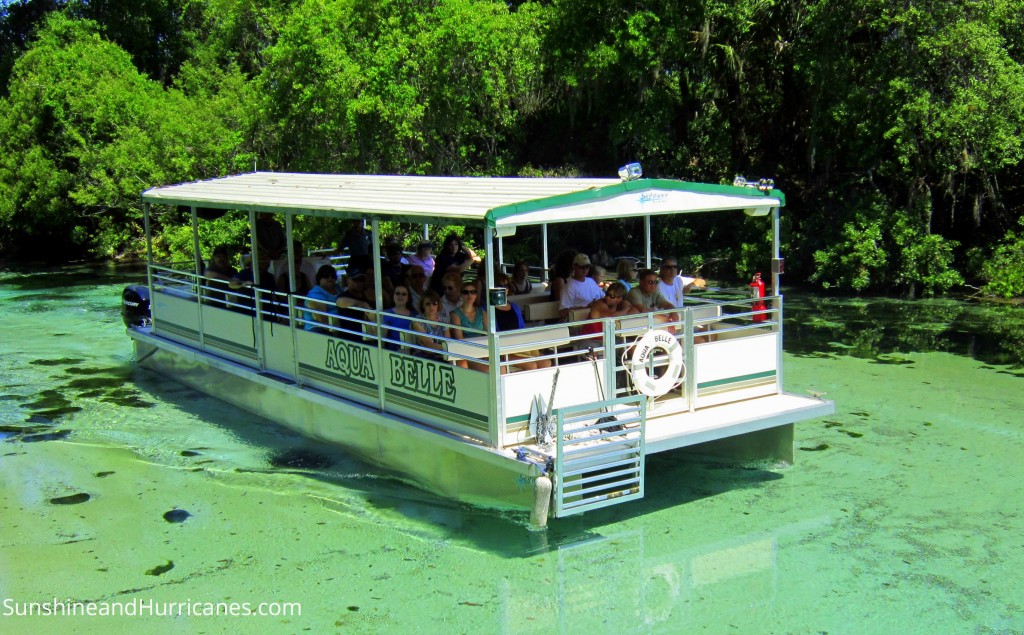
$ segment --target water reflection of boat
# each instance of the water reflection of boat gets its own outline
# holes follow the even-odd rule
[[[129,325],[139,364],[309,435],[345,447],[368,460],[398,472],[428,490],[471,503],[533,510],[535,522],[643,497],[645,456],[684,447],[728,457],[793,461],[793,423],[833,412],[833,403],[782,391],[782,297],[750,298],[689,298],[682,309],[591,321],[574,312],[567,323],[547,324],[541,321],[554,308],[539,294],[511,298],[531,323],[516,332],[466,329],[464,340],[445,339],[443,359],[425,358],[412,329],[402,329],[401,346],[387,347],[381,302],[359,317],[324,325],[325,334],[304,329],[310,318],[304,295],[264,292],[258,287],[231,291],[202,275],[200,266],[155,263],[149,250],[149,285],[124,296],[139,311],[148,295],[150,318]],[[649,237],[651,216],[741,210],[770,224],[774,244],[772,288],[777,290],[780,267],[778,228],[782,193],[772,189],[653,180],[415,177],[256,173],[152,189],[143,194],[147,242],[154,204],[190,210],[199,263],[199,220],[235,209],[249,214],[253,255],[258,248],[256,213],[269,212],[281,219],[288,236],[296,216],[370,220],[373,262],[381,263],[380,222],[388,220],[473,227],[484,232],[486,253],[501,259],[504,237],[541,228],[545,246],[548,224],[631,217],[643,219]],[[494,326],[494,303],[503,304],[503,290],[495,289],[493,267],[485,267],[489,323]],[[524,359],[549,367],[518,371]],[[456,365],[458,361],[474,362],[485,373]],[[376,271],[376,298],[382,298],[380,270]],[[598,356],[597,364],[580,354],[588,349]],[[295,262],[290,239],[286,262]]]
[[[827,525],[832,518],[818,517],[784,525],[767,531],[702,540],[690,535],[680,547],[678,537],[667,540],[643,530],[621,532],[552,547],[545,562],[539,564],[535,576],[546,583],[529,588],[501,581],[497,585],[500,621],[498,630],[521,633],[636,632],[688,632],[691,625],[720,622],[723,610],[733,619],[743,613],[761,615],[786,598],[779,596],[780,543]]]

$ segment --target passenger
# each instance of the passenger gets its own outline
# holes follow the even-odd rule
[[[451,232],[444,240],[441,252],[435,259],[435,268],[446,274],[452,266],[456,267],[460,274],[468,268],[481,260],[473,250],[464,244],[463,239]]]
[[[416,253],[406,257],[411,266],[420,266],[427,280],[432,275],[435,267],[435,259],[433,253],[434,246],[432,242],[426,241],[418,243]]]
[[[229,253],[227,245],[218,245],[213,251],[209,264],[205,267],[203,275],[211,279],[206,283],[209,287],[225,291],[230,288],[228,282],[238,275],[238,271],[231,266]],[[227,308],[225,302],[226,296],[224,292],[208,290],[205,295],[210,299],[209,304],[216,307]]]
[[[400,350],[403,331],[391,329],[411,330],[411,322],[410,317],[418,317],[417,311],[413,307],[410,290],[406,285],[400,284],[394,287],[394,307],[383,311],[382,322],[383,326],[387,328],[385,332],[385,348],[394,351]]]
[[[355,221],[343,238],[342,243],[343,248],[348,251],[349,259],[346,268],[347,274],[352,275],[364,272],[370,267],[370,237],[364,225],[364,220]]]
[[[411,284],[413,292],[417,295],[422,295],[428,288],[427,284],[428,276],[422,266],[415,264],[411,264],[406,274],[406,283]]]
[[[296,286],[295,293],[299,295],[308,295],[313,286],[312,279],[316,272],[310,274],[311,264],[303,261],[303,247],[301,242],[295,240],[293,243],[293,262],[295,269],[295,282]],[[277,278],[277,291],[284,293],[291,293],[290,282],[290,265],[285,265]]]
[[[443,276],[442,280],[441,311],[440,313],[443,321],[447,322],[451,322],[450,317],[451,313],[459,307],[463,301],[460,291],[462,280],[461,272],[451,271]]]
[[[445,322],[440,315],[441,298],[436,292],[429,290],[423,294],[420,303],[420,314],[422,318],[433,323],[415,321],[412,325],[413,330],[417,332],[416,343],[421,346],[438,351],[445,351],[443,338],[451,339],[451,333],[449,327],[441,322]],[[439,352],[426,351],[414,348],[412,355],[438,361],[444,361],[444,356]]]
[[[653,269],[643,269],[639,275],[639,283],[626,296],[625,301],[631,305],[638,313],[650,312],[665,309],[676,308],[661,293],[658,288],[659,276]],[[678,321],[678,314],[673,314],[655,316],[658,321]],[[674,333],[674,328],[670,330]]]
[[[305,302],[308,310],[304,312],[304,330],[327,334],[331,332],[325,326],[330,324],[331,316],[311,311],[324,312],[334,316],[339,315],[337,304],[338,295],[337,290],[337,271],[332,265],[325,264],[318,269],[316,275],[316,284],[310,291],[308,295],[310,299]]]
[[[275,218],[273,213],[267,212],[262,212],[257,215],[255,226],[258,249],[268,255],[268,261],[275,261],[282,257],[287,251],[287,240],[284,229],[280,222]]]
[[[525,322],[521,311],[518,306],[511,302],[507,302],[501,306],[495,306],[495,316],[497,331],[507,331],[525,328]],[[507,274],[501,273],[496,276],[495,283],[500,287],[505,287],[507,295],[513,295],[513,284]]]
[[[463,300],[461,305],[451,312],[450,318],[452,337],[456,339],[467,339],[473,337],[479,337],[482,333],[471,331],[463,331],[463,329],[473,329],[477,331],[486,331],[490,328],[486,311],[482,310],[479,301],[479,294],[476,281],[466,281],[460,287],[460,294]],[[487,364],[475,361],[459,360],[455,363],[464,368],[469,368],[483,372],[487,372]]]
[[[261,310],[265,318],[272,319],[278,313],[276,305],[277,304],[275,279],[268,269],[270,258],[267,252],[258,249],[257,262],[259,269],[259,287],[262,292]],[[255,272],[250,258],[250,264],[230,280],[228,284],[229,288],[237,291],[247,297],[235,297],[236,302],[244,307],[241,311],[253,316],[254,300]]]
[[[528,294],[532,292],[532,283],[529,279],[529,266],[524,260],[520,260],[515,263],[512,276],[510,280],[510,288],[509,293],[513,295]]]
[[[619,282],[613,282],[608,287],[603,298],[592,303],[588,318],[592,320],[613,317],[620,317],[637,312],[632,305],[625,301],[626,290],[623,284]],[[593,322],[582,325],[581,334],[589,334],[598,335],[603,333],[603,324],[599,322]]]
[[[597,284],[602,290],[607,286],[607,282],[604,280],[605,270],[602,266],[592,264],[589,275]]]
[[[363,338],[361,334],[363,326],[362,320],[366,320],[366,311],[372,308],[366,290],[369,278],[366,273],[359,273],[349,277],[346,289],[339,294],[336,303],[338,309],[339,321],[339,327],[344,330],[333,332],[336,336],[349,341],[362,342]]]
[[[387,245],[384,258],[381,264],[381,269],[382,273],[394,286],[402,281],[408,269],[409,265],[403,263],[403,253],[401,247],[396,241]]]
[[[365,277],[363,288],[363,295],[371,308],[377,308],[376,295],[375,272],[371,267],[363,274]],[[386,276],[381,279],[382,297],[382,308],[389,308],[393,306],[393,285],[390,280]]]
[[[520,308],[513,303],[507,302],[501,306],[495,306],[495,313],[496,327],[499,332],[521,329],[526,326]],[[538,350],[509,354],[507,359],[523,360],[515,364],[514,368],[520,370],[531,370],[550,367],[552,361],[548,359],[542,360],[533,359],[541,355]],[[514,288],[512,279],[505,274],[498,274],[495,281],[497,285],[505,287],[508,295],[512,295]]]
[[[423,293],[426,289],[426,276],[421,266],[411,264],[402,283],[410,290],[412,306],[417,308]]]
[[[660,268],[659,292],[675,307],[680,308],[684,307],[684,293],[694,288],[706,288],[706,281],[701,278],[687,277],[679,275],[678,261],[672,257],[663,259]]]
[[[578,253],[575,249],[569,248],[559,253],[549,272],[549,294],[552,301],[561,299],[561,294],[573,272],[573,262]]]
[[[614,262],[608,253],[603,247],[599,247],[597,251],[591,256],[592,264],[595,266],[604,268],[612,266]]]
[[[623,258],[618,261],[616,270],[617,274],[618,282],[624,285],[627,294],[631,290],[632,286],[636,279],[637,271],[638,271],[636,262],[628,258]]]
[[[564,319],[569,316],[571,309],[588,308],[594,301],[604,297],[604,293],[593,279],[588,276],[591,265],[589,258],[586,254],[578,253],[573,260],[573,274],[562,293],[560,315]]]

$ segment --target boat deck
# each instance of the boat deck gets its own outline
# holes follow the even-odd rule
[[[825,416],[834,412],[834,402],[786,393],[781,393],[708,407],[699,410],[661,414],[649,409],[643,435],[644,455],[728,440],[734,443],[739,440],[756,441],[744,449],[737,448],[736,457],[748,459],[773,458],[792,461],[792,424],[810,418]],[[617,436],[591,422],[566,429],[578,447],[598,447],[603,444],[617,442]],[[554,451],[543,446],[528,446],[540,454],[549,455]],[[625,432],[638,428],[639,424],[635,422],[624,425]],[[619,411],[614,410],[606,414],[617,415]],[[757,447],[759,451],[751,453],[751,447]]]
[[[835,411],[833,402],[785,393],[781,393],[667,416],[648,419],[646,434],[646,453],[651,454],[760,431],[797,422],[805,419],[828,415]]]

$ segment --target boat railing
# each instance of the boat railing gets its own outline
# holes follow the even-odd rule
[[[672,330],[681,346],[685,368],[679,386],[659,397],[651,415],[685,411],[780,390],[781,379],[775,347],[781,321],[781,297],[694,302],[685,308],[612,318],[543,325],[496,333],[462,327],[463,339],[440,335],[441,351],[420,344],[415,324],[441,324],[418,317],[408,317],[409,325],[384,325],[385,314],[371,309],[340,317],[308,297],[254,289],[229,289],[228,282],[154,264],[151,268],[153,332],[290,381],[344,397],[493,445],[507,446],[531,441],[527,429],[531,406],[535,396],[550,397],[557,369],[562,374],[555,389],[558,406],[572,406],[634,395],[632,357],[636,341],[651,329]],[[655,354],[648,362],[652,376],[668,363],[666,354]],[[600,333],[586,333],[585,325],[599,323]]]

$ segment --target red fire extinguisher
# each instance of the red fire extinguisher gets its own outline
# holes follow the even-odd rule
[[[767,313],[764,312],[766,308],[766,303],[758,299],[765,297],[765,285],[761,277],[761,272],[754,273],[752,281],[749,286],[751,287],[751,297],[758,301],[752,302],[752,311],[762,311],[759,313],[755,313],[751,319],[755,322],[764,322],[767,318]]]

